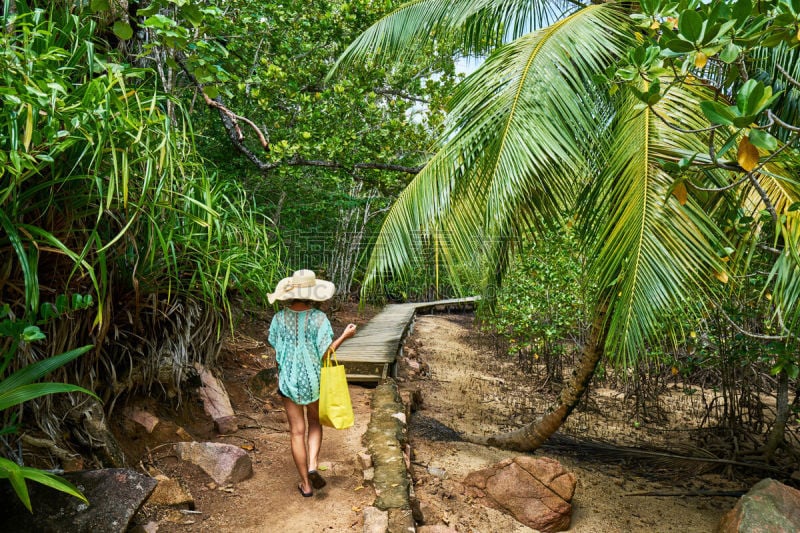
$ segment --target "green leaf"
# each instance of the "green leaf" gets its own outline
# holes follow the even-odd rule
[[[776,150],[778,146],[778,140],[770,134],[764,130],[754,130],[756,129],[750,131],[749,137],[752,144],[765,150],[772,151]]]
[[[45,339],[46,337],[40,330],[38,326],[32,325],[24,328],[22,335],[22,340],[26,342],[33,342],[39,340]]]
[[[681,13],[678,22],[678,29],[685,39],[693,43],[697,42],[701,39],[703,32],[703,19],[699,13],[692,9],[687,9]]]
[[[687,53],[692,51],[696,48],[692,43],[680,38],[676,38],[668,41],[666,45],[668,49],[678,53]]]
[[[21,467],[22,473],[25,478],[38,483],[52,488],[71,495],[83,501],[88,504],[89,502],[85,496],[80,491],[77,487],[67,480],[61,477],[51,473],[34,468],[28,467]]]
[[[208,97],[212,99],[216,98],[220,94],[219,91],[217,87],[213,85],[207,85],[204,87],[204,91]]]
[[[41,361],[29,365],[17,371],[10,376],[0,381],[0,395],[5,394],[18,387],[32,383],[56,369],[89,351],[93,346],[87,345]]]
[[[738,0],[733,7],[732,14],[733,17],[740,25],[744,23],[751,14],[752,12],[752,5],[751,0]]]
[[[756,115],[748,115],[744,116],[733,118],[733,125],[739,128],[745,128],[750,126],[754,123],[756,119]]]
[[[701,101],[700,106],[703,113],[709,120],[712,124],[728,125],[732,125],[735,117],[728,107],[714,101]]]
[[[133,30],[129,23],[122,21],[116,21],[113,26],[113,33],[122,40],[126,40],[130,39],[133,35]]]
[[[203,21],[203,14],[201,10],[198,6],[191,4],[185,6],[180,9],[180,14],[187,20],[195,27],[197,27],[201,25]]]
[[[90,5],[91,10],[96,13],[99,12],[106,11],[110,9],[109,0],[91,0]]]
[[[148,17],[157,14],[161,6],[158,1],[154,1],[146,7],[137,10],[136,14],[140,17]]]
[[[81,493],[79,489],[67,480],[51,473],[30,467],[20,466],[10,460],[0,457],[0,479],[9,479],[19,499],[28,510],[32,512],[32,508],[29,495],[25,481],[27,479],[41,484],[71,495],[83,501],[88,504],[87,498]]]
[[[88,390],[76,385],[61,383],[34,383],[32,384],[20,386],[0,395],[0,411],[10,408],[39,397],[53,394],[71,392],[80,392],[91,396],[98,400],[100,400],[95,394]]]
[[[28,510],[32,512],[30,497],[25,482],[21,467],[15,463],[7,459],[0,457],[0,478],[8,478],[18,497]]]
[[[720,54],[720,59],[727,64],[733,63],[739,56],[741,52],[741,48],[737,45],[731,42],[723,48]]]

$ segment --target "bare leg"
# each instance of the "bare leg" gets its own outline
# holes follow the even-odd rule
[[[308,443],[308,471],[317,470],[318,464],[318,457],[321,446],[323,432],[321,424],[319,422],[319,402],[317,401],[307,405]]]
[[[287,398],[282,398],[290,427],[291,443],[291,449],[294,462],[302,480],[302,490],[307,493],[312,491],[312,487],[308,477],[308,455],[306,450],[305,435],[306,428],[305,423],[304,410],[302,406],[296,404]]]

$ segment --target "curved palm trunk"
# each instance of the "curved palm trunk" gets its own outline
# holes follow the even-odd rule
[[[556,408],[541,418],[520,429],[506,433],[489,436],[468,435],[463,438],[469,442],[506,449],[527,452],[536,450],[554,433],[558,430],[577,405],[587,388],[594,374],[597,365],[603,355],[608,331],[606,316],[608,304],[606,299],[598,306],[589,336],[583,350],[577,367],[573,372],[572,377],[562,390]]]

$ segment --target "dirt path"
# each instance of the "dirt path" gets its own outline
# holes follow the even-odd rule
[[[356,385],[350,386],[356,418],[355,426],[345,431],[325,430],[320,462],[329,485],[310,498],[302,498],[296,489],[298,478],[290,454],[288,427],[279,399],[270,397],[266,402],[254,398],[246,385],[249,378],[270,362],[262,341],[251,349],[239,351],[224,358],[222,372],[242,428],[232,436],[216,436],[196,405],[170,426],[165,411],[158,413],[165,420],[162,441],[174,440],[176,425],[187,429],[196,440],[212,440],[240,445],[251,453],[255,476],[232,487],[217,487],[204,472],[171,456],[169,448],[151,440],[149,459],[143,461],[144,467],[154,467],[180,482],[195,498],[195,512],[146,506],[136,521],[142,525],[155,522],[159,532],[316,532],[363,531],[362,510],[376,499],[370,484],[364,484],[357,454],[365,449],[362,440],[370,415],[371,389]],[[533,531],[506,515],[467,499],[460,481],[468,474],[514,454],[466,443],[434,440],[420,430],[420,420],[433,420],[462,432],[490,432],[519,426],[530,410],[541,409],[537,392],[530,389],[530,378],[518,372],[513,362],[497,360],[473,328],[471,315],[418,316],[413,333],[406,343],[406,354],[421,371],[400,365],[400,389],[418,390],[424,402],[411,421],[415,491],[426,524],[444,524],[460,532],[483,533]],[[655,532],[712,532],[722,514],[734,504],[734,498],[634,496],[630,493],[664,490],[675,491],[708,488],[742,489],[743,483],[731,483],[709,474],[683,479],[679,486],[647,480],[620,466],[597,465],[546,452],[573,471],[578,479],[571,530],[578,533]],[[607,424],[600,416],[583,413],[571,423],[587,426]],[[353,316],[344,316],[341,323],[357,319]]]
[[[420,390],[423,406],[416,416],[430,418],[464,433],[490,432],[515,424],[510,418],[536,394],[510,362],[497,361],[485,348],[478,333],[471,329],[472,317],[465,315],[439,316],[419,316],[406,351],[428,370],[428,376],[407,376],[402,388]],[[720,518],[736,501],[732,498],[631,496],[631,493],[653,491],[685,491],[688,484],[741,489],[741,484],[731,484],[716,476],[704,475],[674,486],[645,479],[619,466],[594,465],[544,451],[537,454],[554,457],[577,475],[578,483],[573,503],[572,533],[653,532],[713,532]],[[441,442],[427,438],[412,424],[416,489],[426,523],[447,525],[461,532],[533,531],[505,515],[478,505],[464,497],[460,481],[470,472],[487,466],[516,454],[461,442]],[[599,416],[594,423],[603,423]]]
[[[253,463],[254,476],[231,487],[217,487],[205,473],[168,455],[156,456],[156,466],[170,477],[178,480],[195,498],[195,513],[187,513],[177,510],[146,508],[147,519],[140,517],[139,522],[157,521],[159,532],[195,531],[202,532],[260,532],[313,533],[337,531],[362,531],[362,509],[374,501],[374,491],[362,482],[362,471],[357,463],[357,453],[363,449],[361,439],[369,419],[370,390],[352,385],[351,392],[356,421],[354,426],[346,430],[325,429],[319,469],[328,484],[311,498],[303,498],[296,489],[299,478],[290,454],[289,434],[284,412],[280,408],[251,412],[237,408],[237,417],[249,420],[248,427],[228,437],[221,436],[213,440],[245,446],[250,451]]]

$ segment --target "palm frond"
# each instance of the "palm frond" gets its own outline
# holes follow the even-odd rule
[[[605,169],[586,198],[592,200],[583,206],[583,227],[588,228],[587,239],[593,246],[591,269],[598,278],[599,286],[610,297],[608,354],[618,362],[626,365],[641,357],[648,338],[664,329],[663,318],[669,310],[681,306],[703,292],[715,281],[714,272],[722,272],[723,265],[716,251],[725,240],[704,212],[691,197],[683,205],[670,194],[674,180],[663,168],[664,161],[676,161],[707,149],[707,135],[682,133],[666,126],[656,113],[684,129],[700,129],[706,124],[697,104],[705,88],[685,86],[674,87],[652,110],[631,97],[623,103],[612,133],[613,142]]]
[[[579,2],[567,0],[419,0],[406,3],[384,17],[358,37],[341,55],[328,77],[352,64],[363,62],[404,62],[428,44],[435,41],[443,42],[454,35],[464,55],[484,55],[504,42],[509,42],[535,30],[555,22],[569,12],[583,6]]]
[[[591,77],[611,63],[626,43],[626,18],[617,8],[600,4],[580,11],[543,30],[533,32],[502,47],[462,84],[453,99],[453,106],[439,151],[399,197],[386,219],[367,269],[365,291],[386,274],[399,275],[418,258],[425,243],[435,232],[447,231],[447,246],[439,245],[444,261],[451,266],[485,257],[491,249],[508,251],[509,247],[486,247],[493,239],[504,238],[529,228],[556,225],[587,177],[586,152],[605,120],[599,112]]]

